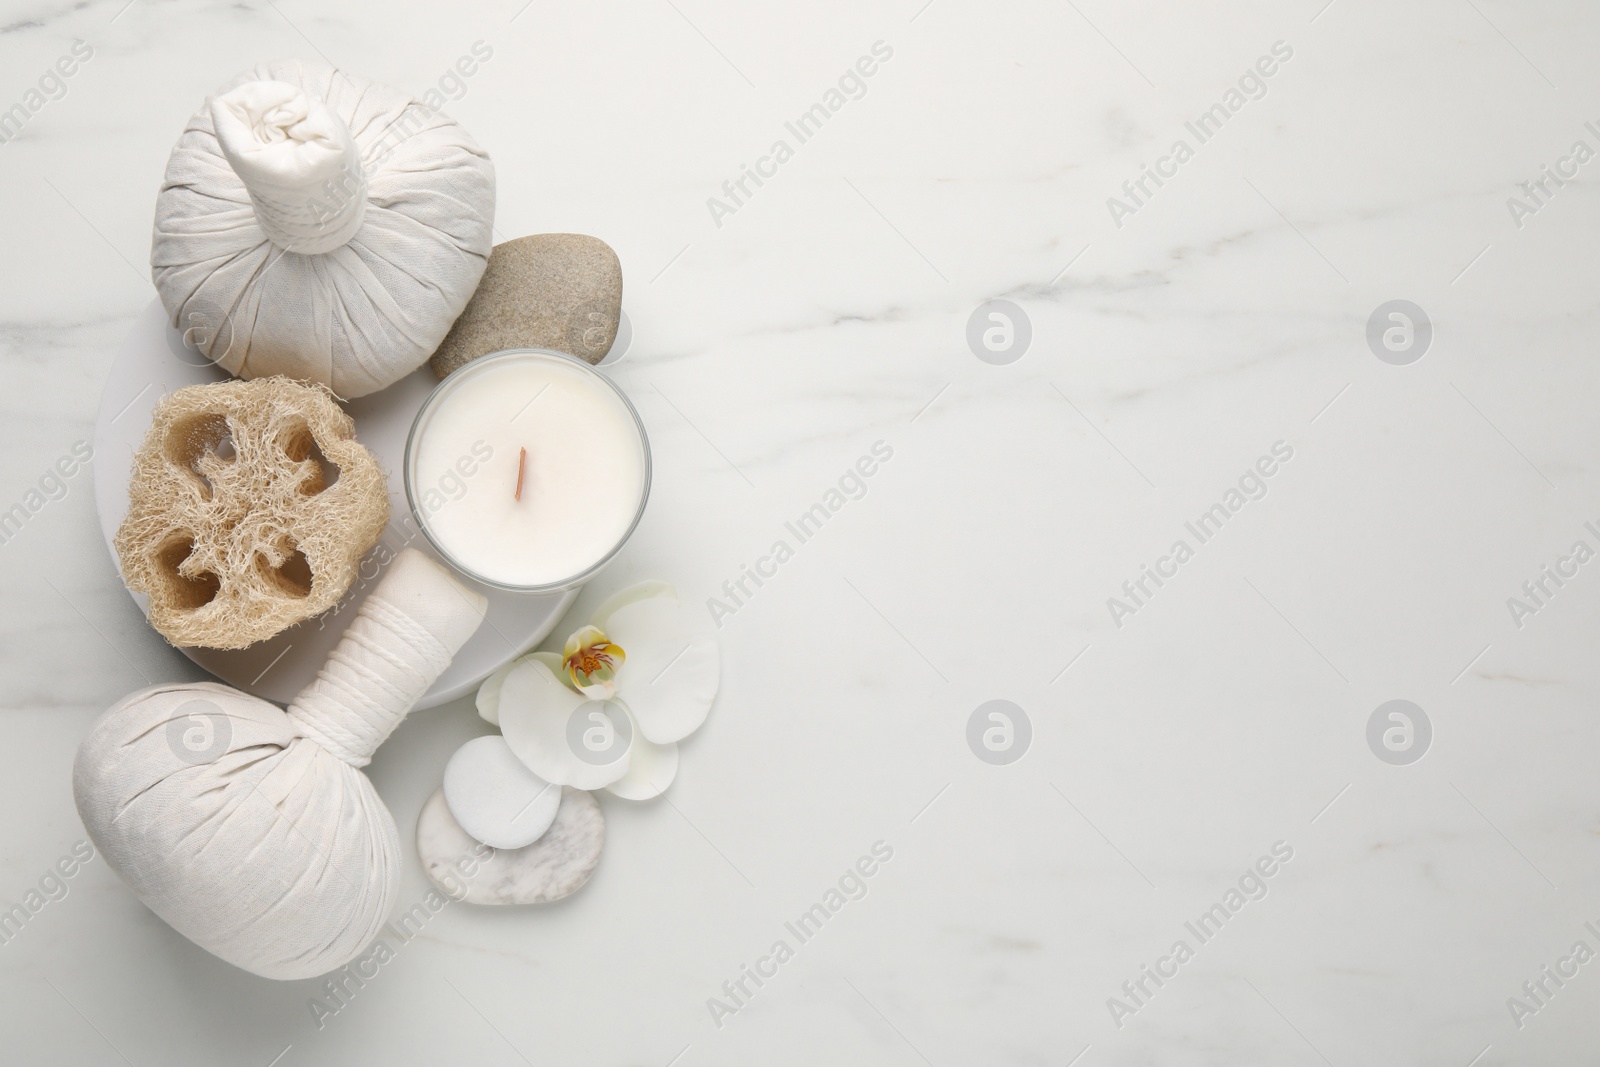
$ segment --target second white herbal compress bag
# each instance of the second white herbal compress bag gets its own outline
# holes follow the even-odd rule
[[[402,551],[363,604],[318,676],[286,709],[216,683],[161,685],[132,694],[102,714],[81,744],[74,766],[74,799],[91,840],[134,894],[179,933],[229,963],[270,979],[317,977],[349,962],[364,950],[385,923],[398,891],[401,850],[393,818],[361,769],[477,628],[487,607],[485,599],[420,552]]]

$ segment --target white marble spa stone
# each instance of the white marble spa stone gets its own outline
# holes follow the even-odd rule
[[[492,849],[471,837],[452,816],[441,787],[428,798],[417,821],[417,851],[426,871],[435,884],[461,902],[489,905],[550,903],[570,895],[586,884],[599,862],[605,839],[604,819],[597,800],[590,793],[563,786],[559,806],[550,828],[535,842],[520,849]]]
[[[553,824],[561,798],[560,789],[536,775],[519,760],[501,735],[485,735],[467,742],[450,758],[443,775],[443,792],[451,816],[472,838],[499,849],[520,849],[536,841]]]

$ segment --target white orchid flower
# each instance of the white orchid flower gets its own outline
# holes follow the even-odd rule
[[[711,707],[719,684],[720,658],[714,631],[703,615],[681,601],[671,585],[649,581],[623,590],[603,602],[589,621],[568,636],[561,654],[532,651],[502,668],[482,684],[476,699],[481,717],[500,727],[507,745],[535,777],[549,783],[587,790],[604,788],[625,799],[642,800],[658,796],[672,783],[678,769],[678,742],[702,725]]]

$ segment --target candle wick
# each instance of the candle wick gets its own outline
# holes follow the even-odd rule
[[[523,484],[527,451],[524,447],[519,450],[519,463],[514,498],[515,500],[520,501]]]

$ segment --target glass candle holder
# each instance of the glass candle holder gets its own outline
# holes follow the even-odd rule
[[[609,378],[575,356],[543,349],[512,349],[477,358],[448,376],[429,396],[417,414],[407,440],[403,470],[406,498],[417,526],[442,557],[462,574],[488,587],[533,594],[557,593],[580,586],[600,571],[624,545],[642,517],[651,484],[651,456],[645,429],[631,402]]]

